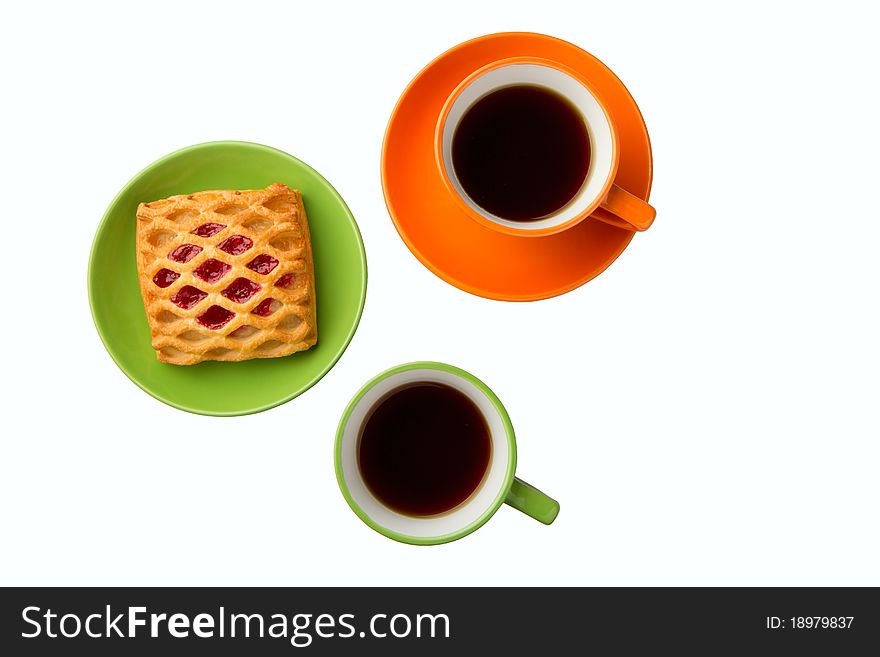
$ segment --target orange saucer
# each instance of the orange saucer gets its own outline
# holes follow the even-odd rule
[[[481,297],[511,301],[527,301],[552,297],[573,290],[598,275],[621,254],[635,234],[590,218],[559,234],[541,237],[523,237],[508,235],[485,228],[466,215],[446,189],[434,159],[434,131],[438,117],[449,94],[470,73],[495,60],[516,56],[532,56],[550,59],[573,68],[589,80],[611,110],[620,134],[620,164],[614,183],[648,201],[652,177],[651,149],[646,127],[638,107],[621,81],[599,60],[573,44],[545,35],[530,33],[501,33],[480,37],[455,46],[427,65],[406,88],[391,115],[384,139],[381,169],[386,205],[397,229],[409,249],[429,270],[456,287]]]

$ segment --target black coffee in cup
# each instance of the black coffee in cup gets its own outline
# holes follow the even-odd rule
[[[370,492],[386,506],[402,514],[413,516],[431,516],[449,511],[467,500],[479,487],[488,468],[492,451],[490,430],[486,420],[474,402],[457,388],[433,382],[421,382],[402,386],[386,394],[371,408],[361,429],[358,447],[358,461],[363,480]]]
[[[546,218],[567,205],[579,193],[589,170],[591,158],[591,145],[588,130],[582,115],[571,102],[558,93],[543,86],[520,84],[496,89],[478,100],[464,113],[454,133],[452,143],[452,165],[461,186],[474,203],[493,215],[506,220],[527,222]]]

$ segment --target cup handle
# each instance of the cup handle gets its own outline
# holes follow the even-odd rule
[[[506,497],[505,503],[518,510],[547,525],[551,524],[556,519],[560,508],[559,503],[531,485],[515,477],[512,485]]]
[[[593,213],[593,217],[611,225],[631,231],[636,231],[640,232],[648,229],[653,222],[657,211],[647,202],[616,185],[613,185],[600,207]]]

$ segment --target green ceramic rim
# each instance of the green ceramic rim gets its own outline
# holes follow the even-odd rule
[[[337,429],[334,454],[335,471],[338,484],[343,495],[349,506],[364,523],[384,536],[403,543],[418,545],[436,545],[451,542],[467,536],[485,524],[503,504],[514,479],[517,456],[514,430],[508,414],[501,402],[491,389],[478,378],[466,371],[448,364],[429,361],[418,361],[396,366],[381,373],[371,379],[360,388],[344,410]],[[365,394],[378,383],[391,376],[402,372],[423,369],[431,369],[450,373],[468,381],[477,387],[491,402],[499,413],[504,426],[510,454],[504,484],[490,507],[477,519],[461,529],[444,535],[431,537],[418,537],[400,533],[390,530],[372,520],[354,500],[343,476],[341,459],[343,434],[349,418],[355,407]]]
[[[132,382],[149,395],[164,403],[177,409],[200,415],[226,417],[258,413],[288,402],[309,389],[327,374],[338,361],[350,343],[358,327],[365,304],[367,284],[367,269],[366,254],[361,233],[352,213],[341,196],[329,182],[318,172],[301,160],[281,150],[258,143],[236,140],[221,140],[201,143],[176,150],[155,161],[133,176],[112,200],[104,214],[94,236],[88,262],[87,283],[89,303],[93,322],[105,348],[118,367]],[[316,178],[339,203],[345,211],[357,239],[360,271],[362,280],[357,311],[352,326],[337,350],[328,361],[326,365],[307,382],[299,386],[289,394],[267,403],[247,409],[230,411],[218,411],[191,407],[159,394],[145,385],[131,372],[115,352],[107,335],[108,329],[102,325],[96,313],[95,304],[97,281],[94,275],[96,254],[102,235],[109,225],[115,206],[142,177],[161,167],[171,160],[185,153],[212,148],[219,146],[243,146],[282,156],[313,173]]]

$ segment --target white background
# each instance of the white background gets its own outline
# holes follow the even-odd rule
[[[18,3],[4,10],[2,25],[2,334],[3,430],[0,475],[0,583],[30,585],[491,585],[880,585],[880,428],[878,127],[876,19],[862,3],[737,3],[711,8],[704,3],[504,1],[395,5],[384,3]],[[182,146],[216,139],[252,140],[290,151],[322,172],[347,200],[363,231],[371,274],[362,326],[339,364],[319,385],[291,403],[253,417],[207,419],[168,408],[133,386],[107,356],[89,317],[85,271],[91,240],[107,204],[132,175],[157,158]],[[487,301],[451,288],[423,268],[400,241],[385,210],[379,179],[379,154],[385,123],[404,85],[433,57],[468,37],[504,30],[542,31],[577,43],[607,63],[628,86],[646,117],[654,148],[656,223],[601,277],[561,298],[524,305]],[[506,507],[472,537],[442,547],[420,548],[393,543],[362,524],[345,504],[333,476],[332,443],[339,413],[361,383],[384,368],[414,359],[436,359],[463,366],[491,385],[509,409],[518,434],[521,476],[559,499],[563,510],[548,528]]]

